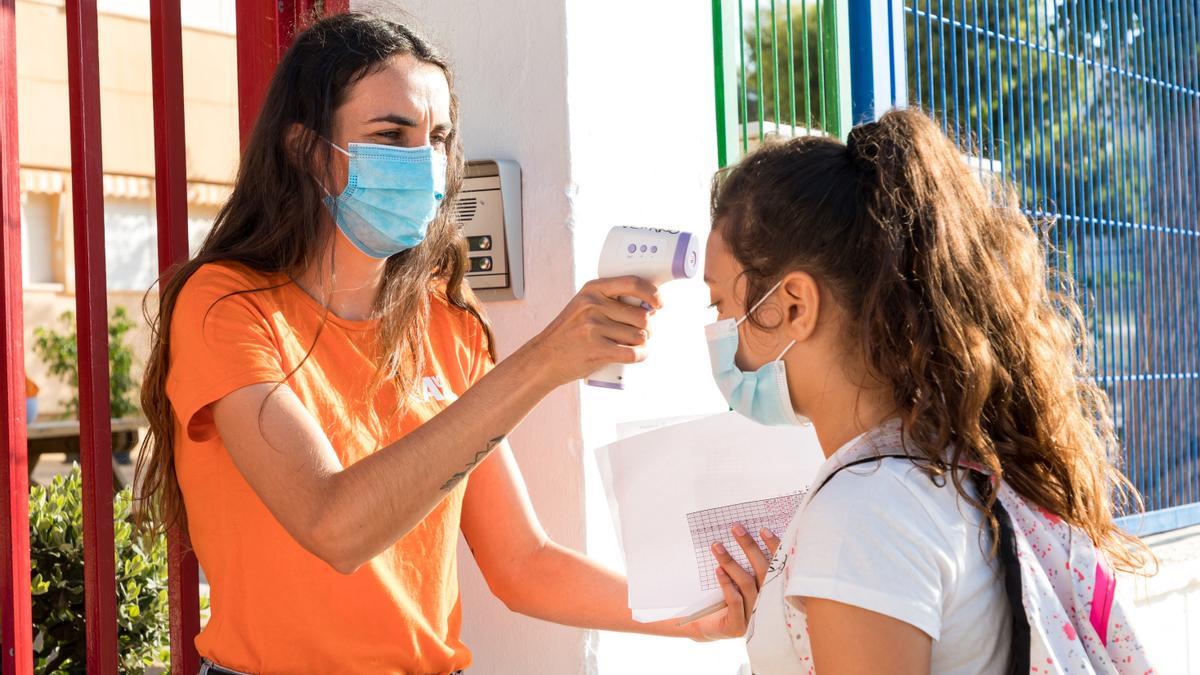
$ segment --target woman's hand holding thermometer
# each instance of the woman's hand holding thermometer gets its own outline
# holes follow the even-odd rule
[[[649,313],[661,306],[655,285],[633,275],[589,281],[546,328],[525,346],[536,353],[536,360],[553,380],[555,386],[586,377],[604,365],[612,363],[634,363],[644,360],[646,343],[649,336],[648,325]],[[621,302],[618,297],[634,298],[634,303]]]
[[[638,227],[615,227],[610,230],[602,250],[597,272],[602,279],[631,275],[648,282],[656,287],[671,280],[693,277],[698,269],[699,255],[697,238],[690,233],[670,230]],[[613,389],[624,389],[624,365],[628,362],[615,361],[591,374],[587,381],[588,385]],[[643,302],[635,296],[621,296],[620,301],[639,307]]]

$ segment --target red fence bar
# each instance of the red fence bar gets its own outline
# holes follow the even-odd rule
[[[236,11],[239,129],[243,146],[248,138],[263,100],[267,86],[280,56],[290,41],[290,28],[295,16],[295,0],[280,0],[276,2],[257,2],[253,0],[237,0]]]
[[[253,126],[278,60],[291,43],[298,26],[302,26],[316,13],[326,16],[349,11],[349,0],[279,0],[275,2],[264,2],[253,0],[238,0],[236,11],[239,122],[241,138],[244,145]]]
[[[99,71],[96,0],[66,0],[75,260],[76,272],[80,442],[83,481],[85,577],[85,608],[88,672],[101,675],[117,674],[117,626],[115,582],[112,463],[102,173]]]
[[[15,5],[14,0],[0,0],[0,299],[2,315],[0,338],[6,347],[0,360],[0,378],[3,388],[2,414],[0,418],[0,440],[3,444],[3,464],[0,470],[0,634],[0,673],[32,674],[32,623],[31,612],[26,429],[25,417],[23,318],[20,224]]]
[[[151,53],[154,117],[158,260],[160,276],[188,257],[187,192],[182,55],[182,32],[179,0],[152,0],[150,7]],[[184,532],[174,527],[168,534],[168,586],[170,613],[171,671],[177,673],[195,674],[201,665],[194,641],[200,628],[197,561]]]
[[[154,115],[156,198],[158,230],[158,257],[160,273],[166,272],[170,266],[185,261],[188,256],[187,195],[183,70],[182,65],[182,35],[179,0],[154,0],[150,7],[151,39],[152,50],[151,57]]]

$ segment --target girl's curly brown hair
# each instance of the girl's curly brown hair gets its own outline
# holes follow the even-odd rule
[[[935,475],[949,474],[957,491],[988,514],[995,495],[971,496],[959,463],[968,460],[986,466],[1027,499],[1081,529],[1123,570],[1141,570],[1147,559],[1147,548],[1113,523],[1116,509],[1141,505],[1139,496],[1115,463],[1120,454],[1107,395],[1095,384],[1088,366],[1091,347],[1071,282],[1048,267],[1048,243],[1022,212],[1016,192],[997,178],[981,179],[934,121],[917,110],[897,110],[852,130],[845,144],[834,138],[811,136],[765,145],[713,181],[712,222],[744,270],[747,297],[761,297],[785,273],[803,269],[828,287],[848,316],[848,343],[862,349],[868,368],[900,407],[905,433]],[[765,329],[758,316],[749,319]]]

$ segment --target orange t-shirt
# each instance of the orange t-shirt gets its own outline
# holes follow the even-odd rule
[[[242,477],[215,430],[209,405],[235,390],[256,383],[283,381],[312,348],[310,357],[286,381],[325,432],[346,467],[406,434],[447,406],[490,367],[485,335],[477,319],[437,298],[431,301],[428,334],[424,343],[426,370],[404,416],[394,416],[397,388],[384,386],[373,402],[365,399],[374,368],[371,358],[376,321],[346,321],[330,314],[315,346],[313,341],[325,310],[287,277],[259,274],[237,264],[212,264],[201,267],[182,288],[173,316],[167,392],[177,417],[176,470],[183,494],[192,543],[211,590],[211,619],[195,641],[200,654],[227,668],[253,673],[445,673],[468,666],[472,657],[460,638],[461,615],[456,560],[457,535],[466,480],[451,492],[416,528],[350,576],[341,574],[298,544],[282,527]],[[229,293],[271,286],[276,288],[226,297]]]

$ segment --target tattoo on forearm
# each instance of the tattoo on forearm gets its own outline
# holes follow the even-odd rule
[[[461,471],[451,476],[441,487],[441,491],[448,491],[452,489],[468,475],[472,469],[500,444],[505,440],[506,436],[502,435],[492,439],[488,442],[486,448],[476,453],[474,459]]]

